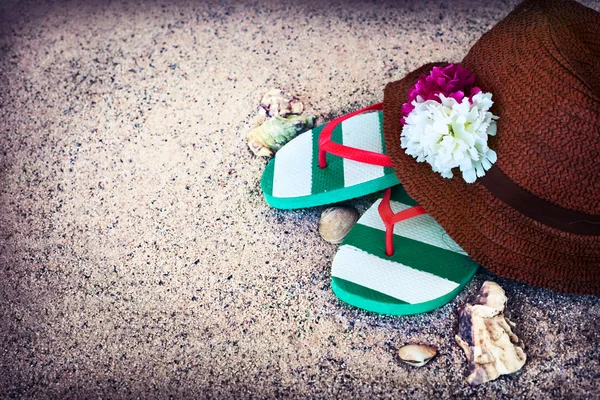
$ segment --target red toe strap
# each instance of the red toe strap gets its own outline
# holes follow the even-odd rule
[[[392,165],[390,158],[387,155],[383,154],[342,145],[331,141],[331,136],[336,126],[345,120],[362,113],[369,111],[383,110],[383,103],[376,103],[376,104],[343,116],[336,119],[327,124],[321,132],[319,139],[319,167],[324,169],[327,165],[326,158],[326,153],[330,153],[336,156],[364,163],[386,167],[391,167]]]
[[[428,214],[422,206],[415,206],[396,213],[392,211],[390,203],[391,191],[391,187],[385,190],[383,198],[379,205],[378,210],[386,228],[386,255],[391,257],[394,253],[393,236],[394,225],[397,223],[407,219],[426,214]]]

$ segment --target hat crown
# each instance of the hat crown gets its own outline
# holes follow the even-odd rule
[[[490,140],[490,147],[496,150],[498,157],[497,165],[513,182],[541,199],[563,208],[595,215],[600,214],[600,13],[572,1],[548,0],[526,0],[478,41],[463,60],[462,65],[474,71],[477,77],[476,84],[486,91],[492,92],[495,104],[492,110],[498,117],[498,135]]]

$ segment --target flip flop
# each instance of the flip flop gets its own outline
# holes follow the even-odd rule
[[[403,315],[423,313],[442,306],[456,297],[477,271],[478,266],[446,233],[441,226],[399,186],[385,190],[383,199],[378,200],[361,217],[342,243],[333,261],[332,268],[332,288],[337,297],[348,304],[373,312],[392,315]]]
[[[398,181],[392,167],[391,161],[385,153],[385,145],[382,127],[383,123],[382,102],[340,117],[331,122],[301,134],[282,147],[268,164],[261,179],[261,186],[267,203],[275,208],[284,209],[304,208],[334,203],[366,195],[396,185]]]

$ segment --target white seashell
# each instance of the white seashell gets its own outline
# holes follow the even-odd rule
[[[332,207],[324,210],[321,215],[318,228],[319,232],[324,240],[333,244],[340,244],[359,218],[359,213],[353,207]]]
[[[503,313],[507,298],[503,289],[497,284],[487,280],[483,285],[473,304],[467,304],[459,310],[459,332],[454,338],[465,353],[469,366],[469,374],[466,381],[475,386],[496,379],[501,375],[513,373],[521,369],[526,361],[526,355],[518,338],[512,331],[513,324],[505,318]]]
[[[398,350],[398,354],[401,360],[413,366],[420,367],[428,363],[437,353],[436,349],[430,346],[424,345],[409,344],[403,347]]]
[[[272,89],[264,95],[261,101],[259,112],[260,114],[270,118],[271,117],[279,116],[284,117],[291,114],[301,114],[303,110],[303,104],[299,99],[284,91],[279,89]]]

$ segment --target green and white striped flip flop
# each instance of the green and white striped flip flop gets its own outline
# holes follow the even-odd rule
[[[392,186],[398,183],[389,158],[385,153],[385,145],[382,127],[383,123],[382,102],[341,117],[325,125],[319,126],[296,137],[280,149],[273,160],[268,163],[261,180],[261,186],[267,203],[273,207],[281,209],[291,209],[311,207],[343,201],[376,192]]]
[[[438,308],[455,298],[474,275],[479,267],[447,234],[440,225],[408,196],[404,189],[400,185],[385,191],[384,198],[377,201],[361,217],[342,243],[333,261],[332,268],[332,288],[337,297],[348,304],[373,312],[394,315],[404,315],[422,313]]]

